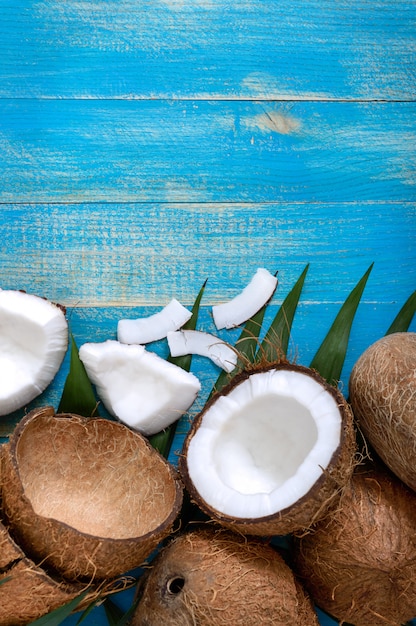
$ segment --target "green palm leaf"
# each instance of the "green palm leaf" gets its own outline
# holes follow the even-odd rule
[[[311,363],[310,367],[316,370],[331,384],[336,385],[339,381],[347,350],[352,324],[367,281],[373,266],[373,262],[344,302],[334,321]]]
[[[171,425],[171,426],[149,438],[150,444],[166,458],[168,457],[177,426],[177,421]],[[196,328],[199,312],[201,300],[206,286],[207,280],[203,283],[192,308],[192,315],[188,322],[184,325],[184,329],[193,330]],[[186,355],[181,357],[169,357],[168,360],[189,372],[191,365],[192,355]]]
[[[276,362],[287,354],[288,345],[293,322],[300,296],[309,267],[309,264],[307,264],[292,289],[286,297],[279,309],[264,338],[257,354],[256,361],[265,360],[270,363]]]
[[[215,383],[210,395],[221,390],[236,374],[242,370],[247,363],[253,363],[255,360],[255,356],[258,346],[258,339],[267,307],[267,303],[250,319],[246,323],[235,345],[238,352],[238,358],[236,368],[230,373],[222,370]]]
[[[107,598],[104,605],[105,611],[109,626],[126,626],[138,604],[138,600],[136,600],[127,612],[123,612],[110,598]]]
[[[63,606],[36,620],[31,623],[31,626],[59,626],[77,607],[87,594],[87,590],[79,596]]]
[[[416,312],[416,291],[414,291],[409,297],[404,304],[388,329],[385,335],[391,334],[397,332],[406,332],[410,325]]]
[[[89,417],[98,415],[97,406],[97,401],[90,381],[88,377],[84,366],[79,357],[78,349],[73,336],[71,334],[71,346],[70,367],[61,398],[58,409],[58,413],[74,413],[82,416]]]

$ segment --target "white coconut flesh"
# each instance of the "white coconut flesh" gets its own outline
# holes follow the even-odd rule
[[[255,519],[275,514],[293,505],[307,494],[328,466],[334,453],[340,445],[342,416],[334,396],[311,376],[297,371],[274,369],[252,375],[232,389],[227,395],[221,396],[208,408],[190,440],[187,455],[187,468],[189,476],[201,498],[213,509],[230,517]]]
[[[192,313],[186,308],[176,299],[172,299],[162,310],[150,316],[136,319],[123,319],[118,322],[117,331],[117,338],[120,342],[130,344],[145,344],[165,338],[168,332],[177,330],[183,326],[191,317]]]
[[[237,363],[237,353],[229,344],[212,334],[200,331],[192,330],[168,332],[167,336],[170,352],[173,357],[182,356],[189,354],[194,354],[206,357],[213,361],[216,365],[230,373],[235,367]]]
[[[91,382],[96,386],[97,392],[108,412],[130,427],[148,436],[159,432],[181,417],[191,406],[200,390],[201,384],[197,377],[147,350],[142,345],[124,344],[114,340],[108,340],[102,343],[85,343],[80,347],[79,354]]]
[[[52,381],[60,367],[68,347],[68,327],[63,310],[49,301],[35,295],[13,290],[0,290],[0,414],[5,415],[23,407],[43,392]]]
[[[248,285],[236,296],[227,302],[212,306],[212,311],[214,322],[218,330],[225,328],[229,329],[240,325],[255,315],[271,298],[277,286],[277,278],[264,268],[258,268]]]

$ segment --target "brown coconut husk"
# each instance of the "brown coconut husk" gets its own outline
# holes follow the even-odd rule
[[[362,354],[352,369],[349,385],[350,399],[357,420],[368,441],[384,462],[397,476],[411,488],[416,491],[416,388],[415,380],[416,362],[416,333],[403,332],[387,335],[374,343]]]
[[[80,596],[85,590],[88,594],[81,601],[85,604],[90,603],[99,596],[98,589],[90,588],[86,589],[82,585],[65,581],[54,577],[28,559],[18,545],[14,542],[5,526],[0,521],[0,626],[23,626],[41,617]]]
[[[261,624],[277,626],[318,626],[317,617],[309,599],[282,558],[270,545],[258,540],[248,541],[241,536],[222,529],[209,527],[199,530],[195,529],[177,536],[157,556],[147,576],[139,589],[139,604],[131,622],[131,626],[207,626],[257,626]]]
[[[359,626],[399,626],[416,616],[416,495],[385,468],[366,465],[356,471],[342,497],[339,507],[326,519],[317,524],[313,531],[296,540],[294,550],[296,570],[315,603],[342,623],[346,622]]]
[[[180,509],[182,500],[182,486],[174,469],[150,445],[144,437],[119,423],[99,418],[90,419],[68,414],[56,415],[50,406],[30,412],[18,425],[7,443],[1,447],[2,498],[4,514],[13,536],[28,556],[45,567],[54,569],[67,579],[111,579],[141,564],[144,560],[171,531]]]
[[[340,391],[326,382],[316,371],[306,367],[283,361],[279,363],[248,369],[238,375],[218,393],[212,396],[201,412],[197,415],[187,435],[179,462],[180,473],[192,500],[204,513],[226,528],[248,535],[265,536],[289,534],[309,527],[324,516],[337,503],[343,488],[348,482],[356,464],[356,439],[353,416],[350,406]],[[187,466],[187,451],[192,438],[204,418],[205,413],[219,397],[226,395],[237,385],[241,383],[254,373],[272,369],[288,369],[309,375],[319,382],[336,400],[342,417],[342,427],[339,445],[334,452],[329,465],[309,491],[293,505],[274,514],[253,519],[249,518],[234,518],[214,509],[201,497],[194,485]]]

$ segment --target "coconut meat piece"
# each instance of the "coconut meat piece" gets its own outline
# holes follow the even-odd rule
[[[229,344],[212,334],[200,331],[192,330],[173,331],[167,334],[168,343],[172,357],[195,354],[209,358],[218,366],[230,373],[235,367],[237,363],[237,353]]]
[[[169,362],[152,352],[148,351],[141,345],[125,344],[111,339],[101,343],[85,343],[80,347],[79,356],[85,367],[89,378],[96,387],[98,395],[109,413],[130,427],[148,436],[159,432],[181,417],[193,403],[202,386],[196,376]]]
[[[277,286],[277,278],[270,273],[267,269],[262,268],[258,268],[248,285],[236,296],[227,302],[212,306],[212,311],[214,322],[218,330],[225,328],[228,329],[238,326],[245,322],[258,312],[271,298]]]
[[[150,316],[136,319],[123,319],[118,322],[117,329],[117,338],[120,342],[130,344],[145,344],[165,338],[168,332],[177,330],[183,326],[191,317],[192,313],[187,309],[176,299],[172,299],[162,310]]]
[[[294,504],[309,491],[329,464],[333,454],[340,444],[342,417],[335,399],[325,388],[310,376],[302,373],[283,369],[278,369],[254,374],[238,385],[227,395],[221,395],[206,411],[200,424],[190,441],[187,454],[188,473],[196,489],[208,505],[223,514],[236,518],[257,518],[277,513]]]
[[[60,368],[68,346],[68,327],[63,310],[49,301],[38,296],[15,290],[0,290],[0,415],[6,415],[24,406],[42,393],[51,382]]]

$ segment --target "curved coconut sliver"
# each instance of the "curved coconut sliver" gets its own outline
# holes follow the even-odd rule
[[[173,298],[162,310],[150,316],[133,320],[127,319],[123,319],[118,322],[117,331],[117,337],[120,342],[128,344],[145,344],[165,338],[169,331],[175,331],[182,327],[191,318],[192,313],[187,309],[181,305],[179,301]]]
[[[170,352],[173,357],[182,356],[189,354],[194,354],[206,357],[210,359],[218,366],[227,372],[231,372],[236,367],[238,357],[237,353],[229,344],[212,334],[195,330],[184,330],[182,331],[169,332],[167,336]]]
[[[96,386],[97,392],[110,414],[132,428],[148,436],[159,432],[181,417],[193,403],[201,388],[201,384],[197,377],[153,353],[148,351],[142,345],[124,344],[114,340],[108,340],[101,343],[85,343],[80,347],[79,356],[84,365],[90,380]]]
[[[8,290],[0,290],[0,415],[6,415],[24,406],[42,393],[51,382],[60,368],[68,346],[68,327],[63,310],[58,306],[43,298],[20,291]]]
[[[238,326],[245,322],[258,312],[271,298],[277,286],[277,278],[264,268],[259,268],[254,275],[248,285],[244,288],[242,292],[229,301],[212,307],[213,319],[218,330],[225,328],[228,329]]]

